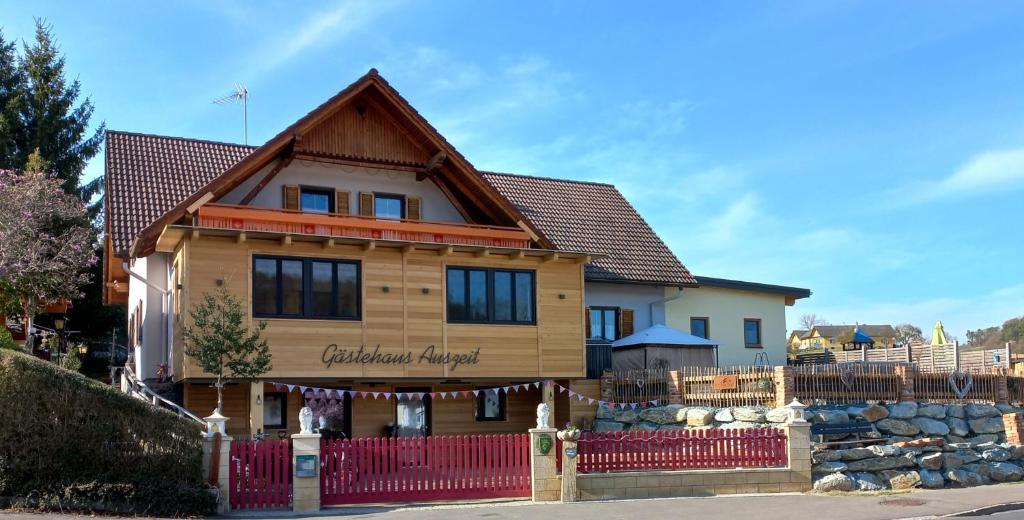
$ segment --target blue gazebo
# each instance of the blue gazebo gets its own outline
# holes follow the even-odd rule
[[[875,340],[861,330],[859,326],[856,326],[854,330],[851,338],[849,341],[845,342],[843,346],[844,350],[851,350],[872,349],[874,346]]]

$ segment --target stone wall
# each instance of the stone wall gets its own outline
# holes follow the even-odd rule
[[[772,426],[779,426],[786,422],[788,415],[788,409],[745,406],[724,408],[702,407],[689,407],[677,404],[634,409],[618,409],[603,405],[598,407],[593,427],[594,432],[643,431],[673,431],[685,429],[722,428],[746,428]]]
[[[576,477],[581,500],[592,500],[708,496],[728,494],[749,493],[803,492],[810,488],[810,478],[806,471],[797,471],[786,468],[776,469],[715,470],[689,471],[655,471],[590,474],[581,474]]]
[[[1005,405],[971,404],[919,404],[914,401],[888,405],[868,404],[843,408],[820,408],[807,411],[811,423],[844,424],[854,421],[873,423],[873,431],[863,437],[885,440],[882,444],[844,449],[816,447],[812,453],[814,489],[822,491],[876,491],[887,489],[962,487],[1021,480],[1024,475],[1024,445],[1006,443],[1005,423],[1013,424],[1018,409]],[[841,440],[836,436],[826,436],[825,441]],[[1004,412],[1012,420],[1004,422]]]

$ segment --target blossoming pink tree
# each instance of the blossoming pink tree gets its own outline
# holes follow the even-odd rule
[[[32,318],[45,303],[81,297],[80,289],[91,279],[86,270],[98,260],[92,248],[93,232],[89,224],[87,209],[78,198],[63,191],[60,179],[41,172],[18,172],[0,169],[0,278],[11,291],[25,299],[30,328]]]

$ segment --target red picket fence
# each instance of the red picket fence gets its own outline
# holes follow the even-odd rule
[[[382,502],[509,497],[526,497],[531,495],[529,438],[528,434],[501,434],[495,435],[441,436],[392,438],[366,438],[321,441],[321,503],[325,505]]]
[[[230,446],[229,483],[229,497],[232,509],[258,509],[285,508],[290,507],[292,474],[291,461],[291,440],[279,440],[247,441],[233,441]]]
[[[718,429],[653,432],[609,432],[603,433],[583,432],[577,447],[578,456],[577,471],[583,473],[659,470],[749,468],[781,467],[787,464],[786,433],[780,428],[751,428],[747,429]]]

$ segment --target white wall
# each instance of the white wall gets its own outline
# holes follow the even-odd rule
[[[430,180],[416,181],[416,173],[341,165],[331,163],[295,160],[287,167],[281,170],[260,192],[252,202],[254,207],[282,208],[282,187],[286,185],[300,185],[350,191],[350,207],[353,213],[358,213],[358,192],[382,192],[422,198],[422,220],[465,223],[465,221],[443,192]],[[228,204],[238,204],[242,199],[273,167],[272,162],[219,200]]]
[[[634,333],[645,329],[656,323],[664,323],[664,310],[663,305],[654,305],[653,323],[651,312],[651,302],[662,300],[667,294],[674,295],[677,289],[667,289],[663,286],[590,282],[585,282],[585,302],[588,307],[600,306],[609,307],[630,308],[634,310]]]
[[[142,341],[136,348],[134,353],[137,376],[143,379],[155,379],[160,363],[167,363],[170,368],[168,356],[166,326],[165,291],[167,287],[169,262],[167,254],[157,253],[148,257],[136,259],[130,270],[146,280],[156,288],[150,286],[134,276],[129,276],[128,317],[132,316],[138,306],[142,305]]]
[[[772,366],[786,363],[786,325],[785,318],[786,308],[784,295],[710,287],[706,287],[684,289],[681,299],[667,303],[667,325],[685,332],[690,332],[690,317],[709,317],[708,326],[711,338],[719,343],[719,366],[752,365],[758,352],[766,352]],[[743,325],[745,318],[758,318],[762,320],[762,337],[763,349],[745,348]]]

